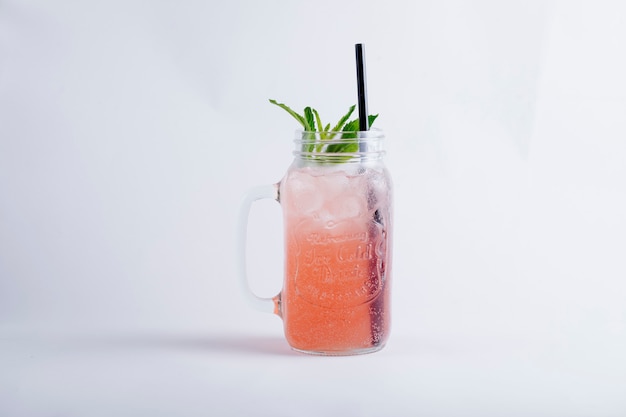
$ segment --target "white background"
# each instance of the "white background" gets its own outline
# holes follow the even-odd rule
[[[88,1],[0,0],[0,416],[422,415],[427,416],[624,416],[626,412],[626,9],[620,2],[528,1],[325,1]],[[387,164],[395,180],[395,235],[392,337],[380,353],[350,358],[316,358],[292,353],[283,340],[280,319],[248,309],[236,283],[235,224],[241,196],[249,186],[278,182],[290,162],[295,121],[266,101],[272,97],[299,109],[311,104],[328,120],[337,118],[356,100],[353,44],[365,43],[371,113],[381,113],[376,125],[387,132]],[[281,209],[271,202],[257,205],[251,217],[251,284],[260,295],[273,296],[281,286]]]

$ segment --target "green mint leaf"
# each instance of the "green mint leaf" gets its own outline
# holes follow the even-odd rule
[[[324,131],[327,132],[329,131],[330,127],[330,123],[329,123],[324,127]]]
[[[279,103],[275,100],[270,99],[269,102],[285,110],[286,111],[293,117],[307,130],[306,127],[306,121],[304,117],[294,111],[286,105],[282,103]]]
[[[353,141],[354,142],[341,143],[329,144],[326,149],[326,152],[331,153],[354,153],[359,151],[359,146],[357,142]]]
[[[313,113],[311,107],[307,107],[304,109],[305,123],[305,130],[313,132],[316,131],[315,126],[315,122]]]
[[[317,126],[317,130],[321,132],[323,131],[323,124],[322,124],[320,116],[317,110],[313,108],[312,107],[312,111],[315,117],[316,122]]]
[[[349,110],[339,121],[331,131],[335,132],[343,130],[344,125],[348,119],[354,111],[356,107],[356,105],[352,105],[349,109]]]
[[[320,140],[324,140],[328,138],[327,132],[326,134],[327,129],[324,129],[323,126],[320,115],[316,109],[312,108],[313,113],[314,113],[317,125],[317,128],[320,133]],[[318,151],[321,151],[322,146],[318,144]]]
[[[359,130],[359,119],[357,118],[345,124],[345,125],[342,129],[342,131],[347,132],[355,132]]]

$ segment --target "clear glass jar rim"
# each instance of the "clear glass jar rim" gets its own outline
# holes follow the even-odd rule
[[[299,158],[311,161],[326,162],[361,162],[377,160],[381,159],[385,155],[384,144],[383,146],[385,136],[382,130],[378,129],[373,129],[368,131],[352,131],[324,132],[297,130],[294,141],[295,145],[294,155]]]

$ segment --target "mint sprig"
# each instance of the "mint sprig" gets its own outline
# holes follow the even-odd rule
[[[319,112],[315,109],[311,107],[305,107],[303,114],[299,114],[283,103],[279,103],[271,98],[269,102],[283,109],[299,122],[305,132],[319,132],[319,136],[321,140],[342,139],[342,142],[338,143],[318,144],[316,148],[313,144],[307,145],[306,152],[347,153],[351,153],[358,152],[359,146],[357,141],[345,141],[345,139],[356,139],[359,128],[359,118],[348,121],[357,106],[353,104],[348,110],[346,114],[342,116],[332,129],[330,123],[323,126]],[[371,126],[378,116],[378,114],[368,116],[369,126]],[[337,132],[343,132],[341,137],[337,138]]]
[[[344,116],[343,115],[331,130],[330,128],[331,124],[329,123],[325,126],[322,125],[321,118],[318,111],[311,107],[305,107],[304,111],[302,115],[293,110],[288,106],[286,104],[277,102],[276,100],[270,99],[269,102],[283,109],[299,122],[306,132],[318,132],[323,133],[338,132],[342,131],[347,132],[354,132],[358,131],[359,125],[358,119],[348,121],[355,109],[357,105],[352,105]],[[369,115],[368,117],[370,126],[379,115]],[[319,135],[323,139],[329,139],[331,135]]]

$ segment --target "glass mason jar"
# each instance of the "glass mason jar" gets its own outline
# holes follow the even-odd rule
[[[253,188],[244,199],[240,217],[240,276],[250,300],[259,309],[276,313],[283,319],[286,339],[293,349],[307,353],[326,355],[346,355],[373,352],[381,349],[387,341],[390,327],[390,304],[392,213],[392,186],[390,176],[384,164],[383,132],[378,129],[365,132],[297,132],[293,162],[280,182],[271,186]],[[276,297],[265,299],[257,297],[248,290],[245,266],[245,241],[248,213],[252,202],[261,198],[273,198],[281,204],[284,224],[285,267],[283,289]]]

